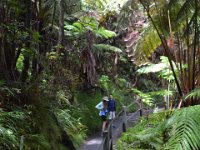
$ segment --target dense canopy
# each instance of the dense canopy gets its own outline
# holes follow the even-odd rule
[[[9,150],[22,149],[29,150],[33,149],[50,150],[74,150],[80,147],[88,136],[100,129],[102,123],[94,106],[100,102],[103,96],[113,95],[117,102],[117,111],[121,111],[122,107],[140,99],[146,107],[152,108],[157,103],[166,103],[167,110],[153,116],[150,122],[142,118],[140,123],[120,139],[117,145],[123,149],[123,144],[130,148],[153,149],[179,149],[196,150],[200,149],[199,125],[200,119],[198,106],[200,102],[200,37],[200,0],[93,0],[0,0],[0,7],[0,136],[0,149]],[[134,112],[139,106],[135,106],[127,111]],[[156,116],[162,119],[155,120]],[[133,132],[138,133],[132,137]],[[147,126],[152,124],[152,128]]]

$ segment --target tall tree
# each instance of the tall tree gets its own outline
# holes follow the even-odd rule
[[[58,55],[60,52],[60,50],[63,45],[64,35],[64,0],[60,0],[59,3],[59,29],[58,42],[57,47],[58,45],[57,49]]]

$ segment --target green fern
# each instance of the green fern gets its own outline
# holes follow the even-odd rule
[[[132,88],[132,92],[133,90],[141,99],[144,103],[148,105],[152,105],[153,103],[153,99],[151,95],[147,93],[143,93],[143,92],[135,88]]]
[[[154,52],[156,48],[160,46],[161,42],[159,38],[157,33],[156,33],[155,29],[153,29],[151,24],[147,26],[141,34],[141,35],[136,46],[133,51],[134,51],[135,55],[138,56],[140,54],[145,54],[146,57],[150,57],[153,52]]]
[[[166,120],[167,119],[165,118],[170,116],[171,112],[163,112],[155,114],[149,116],[149,121],[147,121],[141,120],[141,121],[136,127],[132,128],[128,134],[123,136],[121,140],[130,147],[138,148],[153,149],[176,150],[199,150],[200,148],[200,135],[199,137],[200,129],[200,106],[191,106],[193,107],[183,108],[184,109],[174,111],[170,118]],[[139,130],[135,130],[140,126]],[[140,129],[141,127],[142,125],[142,129]]]
[[[7,112],[2,109],[0,109],[0,149],[5,149],[6,146],[8,150],[9,149],[16,149],[18,146],[19,144],[18,135],[19,137],[18,132],[19,132],[22,130],[18,131],[18,128],[19,130],[18,126],[22,126],[24,125],[25,115],[24,113],[19,111],[15,111]]]
[[[149,64],[145,66],[144,66],[137,70],[138,73],[141,74],[154,73],[159,72],[167,68],[169,68],[167,64],[163,63],[159,63],[157,64]]]
[[[108,30],[103,27],[99,26],[99,21],[98,23],[97,18],[93,17],[83,16],[76,22],[75,22],[71,25],[67,23],[66,22],[64,27],[65,29],[65,35],[69,37],[73,37],[74,35],[75,39],[77,36],[82,36],[86,35],[84,33],[88,31],[89,31],[93,32],[96,37],[99,37],[105,39],[111,38],[116,36],[116,33],[113,31]]]
[[[177,150],[175,149],[184,150],[198,150],[200,147],[200,135],[199,137],[200,129],[200,106],[192,106],[194,107],[185,108],[181,110],[175,112],[173,116],[168,120],[167,125],[167,129],[170,129],[169,136],[170,136],[169,140],[165,143],[164,148],[164,149],[171,150]]]
[[[103,50],[113,52],[120,53],[123,51],[117,47],[106,44],[93,44],[93,47],[98,50]]]
[[[56,116],[58,120],[58,122],[62,128],[66,131],[73,140],[75,145],[78,146],[80,146],[81,143],[86,136],[85,134],[86,130],[86,128],[82,123],[81,125],[80,118],[77,119],[77,118],[72,117],[71,112],[69,110],[65,109],[66,110],[58,109],[56,111]]]
[[[150,63],[139,68],[137,71],[139,74],[157,73],[158,73],[158,75],[164,79],[166,79],[172,81],[174,80],[174,77],[169,65],[169,61],[168,61],[167,57],[163,56],[160,57],[161,61],[162,62],[155,64],[150,64]],[[173,61],[173,65],[175,69],[175,70],[177,74],[177,70],[178,71],[174,62]],[[183,68],[187,68],[188,67],[184,64],[183,63]]]
[[[116,33],[112,31],[108,30],[104,29],[106,28],[100,27],[99,29],[95,31],[97,37],[98,36],[102,38],[109,39],[107,38],[111,38],[117,35],[116,34]]]
[[[125,148],[126,147],[130,147],[134,149],[162,149],[164,143],[163,138],[162,136],[165,129],[165,124],[166,126],[165,120],[166,122],[166,116],[170,113],[168,112],[160,112],[149,116],[149,120],[147,120],[144,118],[142,118],[138,124],[133,128],[129,129],[129,132],[122,136],[123,137],[119,140],[126,144]],[[163,121],[162,122],[162,123],[159,122]]]
[[[184,100],[185,98],[185,100],[193,98],[200,98],[200,87],[197,88],[193,90],[185,96]]]

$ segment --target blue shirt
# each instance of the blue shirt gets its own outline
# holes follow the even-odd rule
[[[112,99],[108,101],[108,110],[111,111],[116,111],[115,101],[116,100]]]

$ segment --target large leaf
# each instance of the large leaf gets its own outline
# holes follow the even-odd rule
[[[141,68],[136,71],[141,74],[153,73],[162,71],[162,70],[167,68],[169,66],[164,63],[160,63],[158,64],[148,64],[148,65]]]
[[[135,88],[132,88],[132,92],[133,90],[141,99],[144,103],[148,105],[152,105],[153,104],[153,100],[154,100],[152,97],[149,93],[144,93],[141,91]]]
[[[95,48],[99,50],[103,50],[113,52],[120,53],[123,51],[117,47],[106,44],[93,44],[94,48]]]
[[[170,129],[169,135],[170,137],[168,141],[166,143],[164,147],[164,149],[171,150],[178,150],[176,149],[183,150],[198,150],[200,147],[200,135],[199,137],[200,129],[200,111],[199,106],[192,106],[194,107],[185,108],[179,111],[175,112],[173,116],[168,120],[167,125],[168,129]]]
[[[186,95],[185,95],[184,99],[187,100],[188,99],[195,98],[199,99],[200,97],[200,87],[197,88],[193,90],[189,93]]]
[[[100,37],[108,39],[108,38],[112,38],[112,37],[116,36],[116,33],[112,31],[108,30],[104,29],[106,28],[100,27],[96,32],[95,30],[96,35]]]

